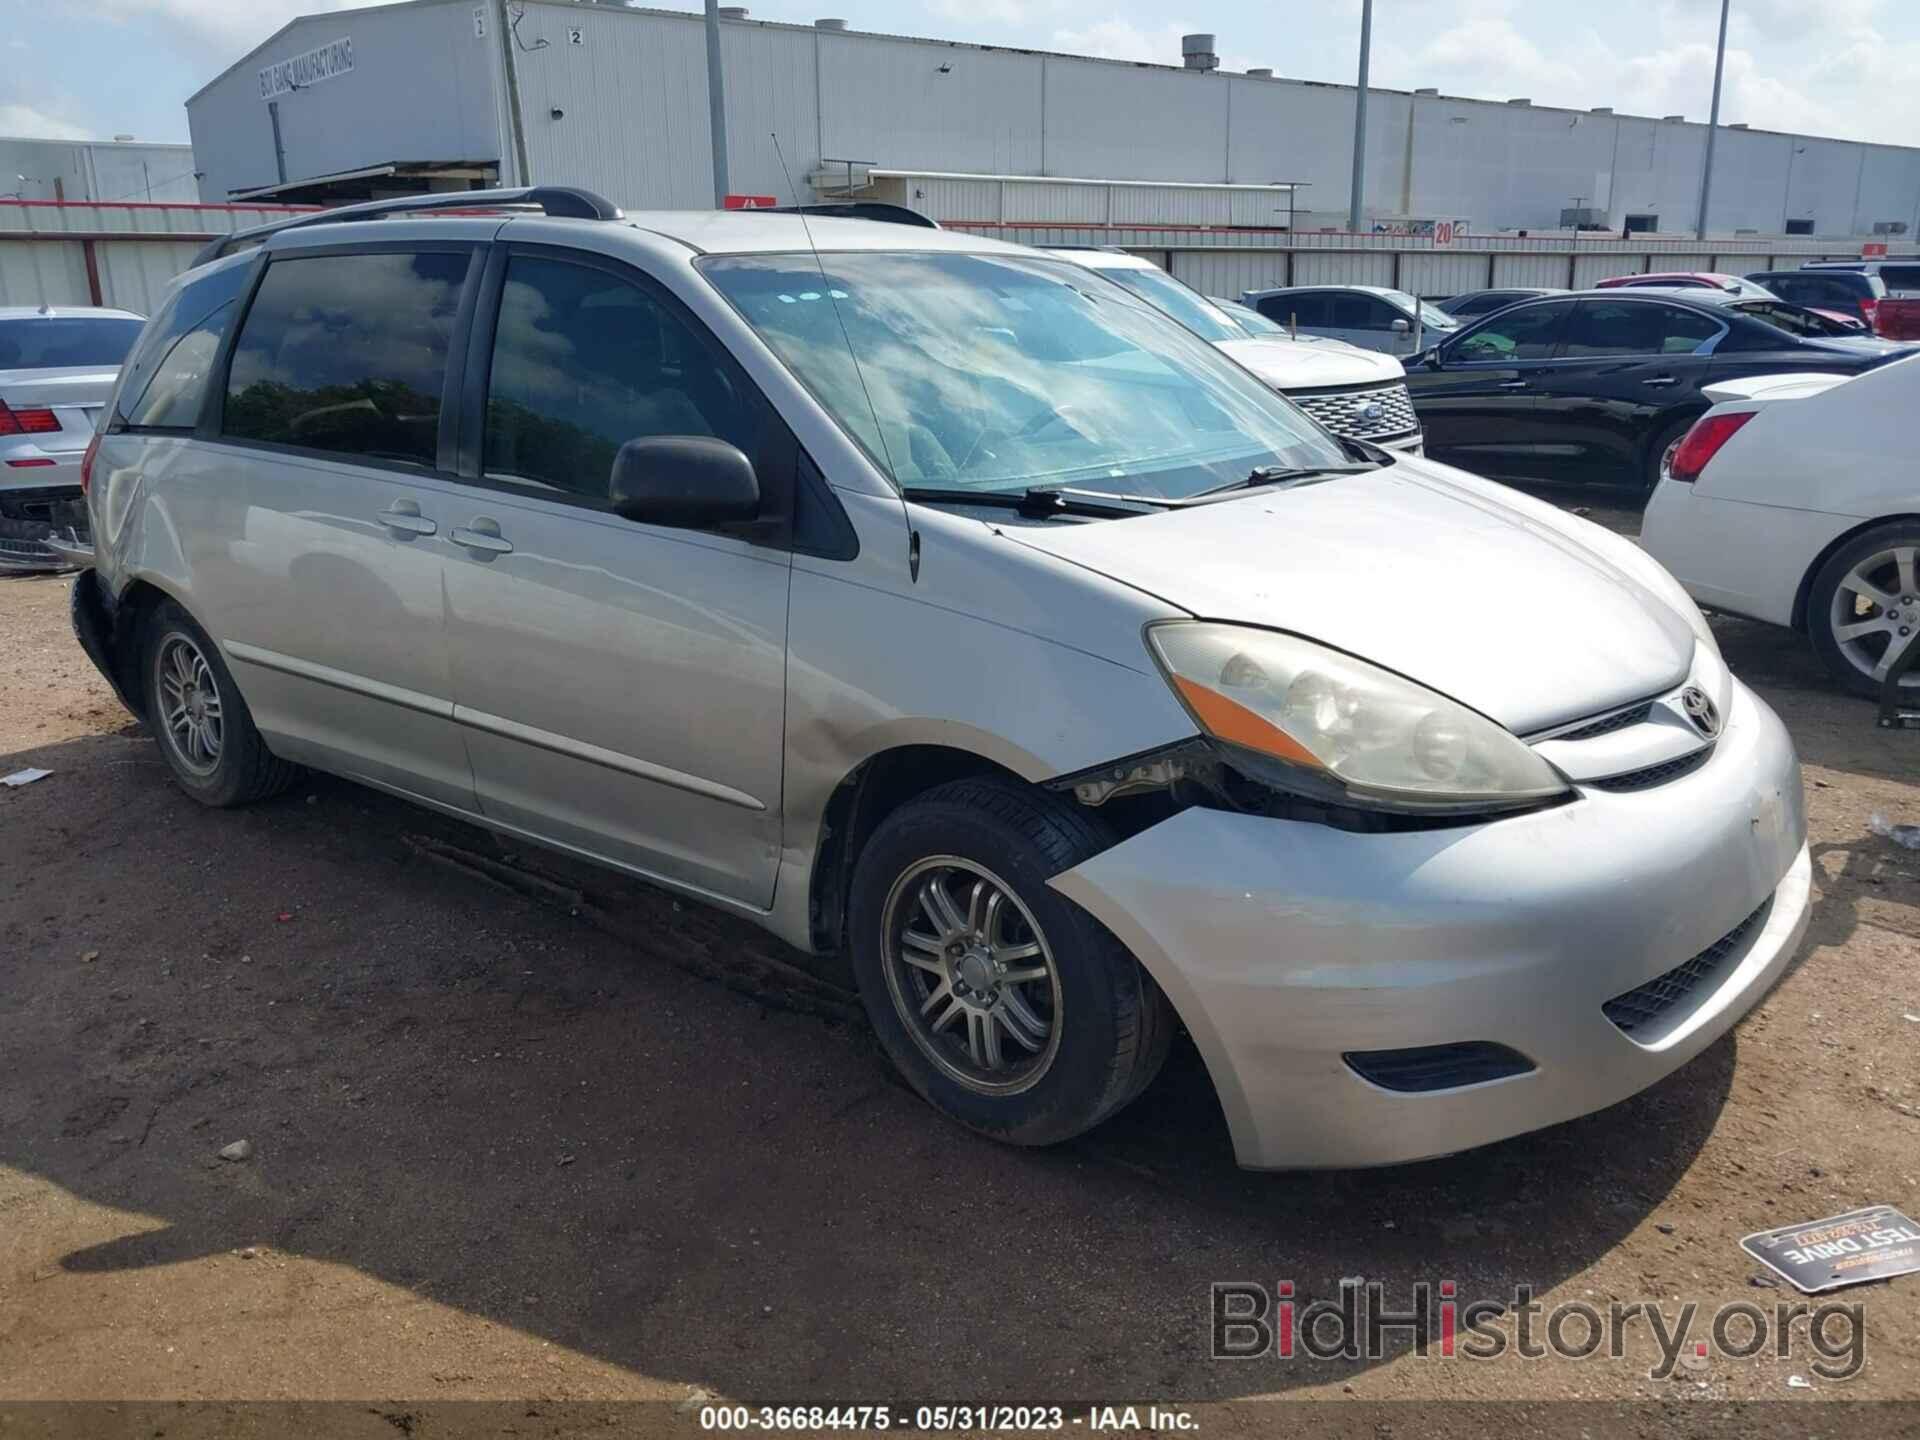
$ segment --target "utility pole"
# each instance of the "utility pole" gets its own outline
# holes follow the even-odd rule
[[[715,209],[723,208],[726,196],[729,192],[725,98],[720,39],[718,0],[706,0],[705,9],[706,47],[712,150],[712,162]]]
[[[1730,4],[1730,0],[1721,0],[1721,8],[1709,123],[1703,169],[1696,239],[1706,239],[1709,203],[1719,116]]]
[[[508,11],[509,0],[493,0],[494,21],[498,32],[507,95],[509,128],[515,169],[514,183],[523,186],[533,184],[528,155],[519,84],[515,35]]]
[[[1356,233],[1362,229],[1365,170],[1365,155],[1372,0],[1363,0],[1357,87],[1356,92],[1349,230]]]

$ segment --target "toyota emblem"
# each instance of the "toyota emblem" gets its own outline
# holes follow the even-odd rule
[[[1716,737],[1722,725],[1717,708],[1709,696],[1698,687],[1688,686],[1681,692],[1680,701],[1687,718],[1702,735],[1708,738]]]

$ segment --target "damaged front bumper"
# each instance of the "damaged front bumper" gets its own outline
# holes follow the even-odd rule
[[[1792,959],[1808,921],[1811,885],[1799,767],[1784,727],[1758,697],[1736,684],[1726,726],[1706,764],[1657,788],[1622,794],[1583,787],[1569,804],[1470,826],[1371,834],[1201,807],[1187,808],[1054,878],[1052,885],[1094,915],[1128,946],[1170,998],[1206,1060],[1243,1165],[1261,1169],[1394,1164],[1462,1150],[1586,1114],[1638,1093],[1705,1048],[1756,1003]]]

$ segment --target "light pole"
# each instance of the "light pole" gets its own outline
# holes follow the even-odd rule
[[[1356,233],[1361,231],[1365,174],[1365,155],[1372,0],[1363,0],[1356,95],[1349,225],[1349,230]]]
[[[725,97],[721,53],[718,0],[705,0],[706,53],[710,110],[710,124],[715,209],[723,208],[729,191]]]
[[[1707,232],[1708,212],[1719,117],[1730,4],[1730,0],[1721,0],[1721,8],[1709,123],[1703,169],[1696,238],[1704,240]]]

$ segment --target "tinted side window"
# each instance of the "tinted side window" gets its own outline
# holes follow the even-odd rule
[[[466,253],[370,253],[274,259],[244,320],[231,363],[222,429],[228,437],[430,465],[436,462],[439,420],[452,328],[470,258]]]
[[[1325,328],[1329,323],[1328,296],[1320,292],[1274,296],[1260,302],[1259,309],[1269,318],[1285,327],[1292,318],[1301,327]]]
[[[540,257],[516,256],[510,261],[501,302],[489,382],[482,464],[487,475],[536,483],[604,499],[615,454],[630,439],[660,436],[703,436],[724,439],[753,454],[752,415],[710,340],[696,334],[678,314],[637,286],[599,269]]]
[[[1578,305],[1569,326],[1564,349],[1566,356],[1689,354],[1721,331],[1721,325],[1705,315],[1671,306],[1653,304],[1583,301]]]
[[[1375,297],[1357,294],[1331,296],[1332,314],[1331,326],[1336,329],[1381,332],[1389,331],[1393,320],[1406,318],[1393,307]]]
[[[1912,264],[1884,264],[1879,273],[1881,279],[1890,291],[1920,291],[1920,265]]]
[[[1523,307],[1491,318],[1461,340],[1453,349],[1453,358],[1463,361],[1499,361],[1545,359],[1551,356],[1562,323],[1570,307],[1563,304],[1547,304]]]
[[[149,324],[125,368],[116,406],[116,417],[127,425],[163,428],[191,428],[197,422],[207,379],[221,339],[251,273],[251,266],[245,262],[228,265],[179,288]]]

